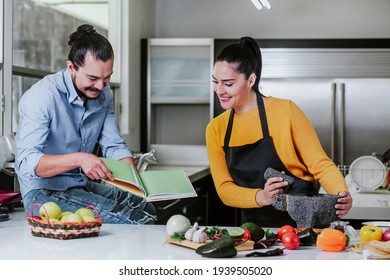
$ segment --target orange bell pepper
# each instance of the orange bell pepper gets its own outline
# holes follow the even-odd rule
[[[321,231],[319,235],[318,234],[316,243],[317,247],[324,251],[334,252],[338,252],[343,250],[346,246],[346,237],[344,233],[342,231],[334,229],[329,228],[325,228],[325,229]]]
[[[374,240],[381,241],[382,239],[382,237],[383,231],[381,227],[368,225],[367,226],[363,226],[360,230],[360,236],[361,242],[368,242]]]

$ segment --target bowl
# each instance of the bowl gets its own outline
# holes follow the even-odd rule
[[[363,156],[356,159],[352,162],[350,166],[349,173],[353,181],[358,185],[360,189],[365,190],[374,190],[380,187],[385,184],[387,177],[387,168],[380,160],[373,156]]]
[[[368,225],[381,227],[383,231],[384,231],[390,227],[390,221],[366,221],[368,222],[363,222],[362,225],[364,226]]]
[[[282,194],[277,196],[276,201],[272,204],[276,210],[282,211],[286,211],[297,224],[297,228],[302,228],[315,227],[324,228],[329,226],[331,222],[333,222],[339,219],[336,213],[335,205],[337,204],[337,200],[342,196],[329,194],[318,194],[313,196]]]

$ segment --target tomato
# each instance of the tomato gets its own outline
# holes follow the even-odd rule
[[[282,236],[287,233],[290,232],[296,233],[295,232],[295,231],[294,227],[293,227],[289,225],[284,225],[286,226],[283,226],[278,230],[277,235],[278,233],[278,237],[281,241],[282,240]]]
[[[286,249],[293,250],[298,248],[300,243],[300,241],[298,235],[294,232],[288,232],[283,235],[281,240],[283,245]]]
[[[251,234],[249,230],[248,229],[244,229],[244,233],[242,239],[245,240],[251,240]]]

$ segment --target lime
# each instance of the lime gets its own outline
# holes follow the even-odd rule
[[[229,236],[230,236],[235,239],[241,239],[244,234],[244,229],[239,227],[235,227],[233,228],[229,228],[227,229]]]
[[[274,231],[273,233],[271,229],[267,229],[265,233],[266,239],[270,238],[271,236],[275,234]]]
[[[265,233],[263,229],[264,228],[262,228],[256,224],[252,222],[247,222],[241,225],[242,230],[243,229],[247,229],[250,231],[252,240],[255,241],[259,240],[263,238]]]

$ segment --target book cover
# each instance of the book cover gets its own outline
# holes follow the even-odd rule
[[[197,194],[193,187],[193,186],[188,177],[183,170],[178,169],[172,170],[158,170],[144,171],[140,173],[131,165],[125,162],[106,158],[101,158],[112,173],[115,179],[114,181],[102,180],[109,184],[113,185],[121,189],[146,198],[149,202],[192,197],[196,197]]]

